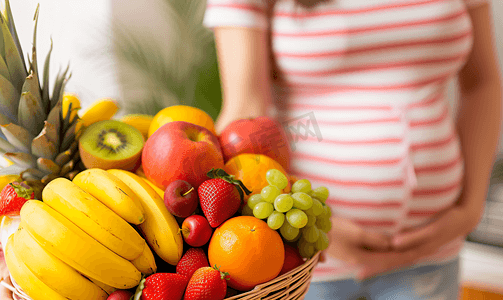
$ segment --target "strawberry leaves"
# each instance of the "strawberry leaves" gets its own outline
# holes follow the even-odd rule
[[[240,180],[234,179],[234,176],[227,173],[222,169],[216,169],[212,168],[207,174],[207,176],[213,179],[219,178],[223,180],[236,186],[240,195],[241,199],[241,201],[243,201],[245,192],[247,196],[248,195],[252,193]]]

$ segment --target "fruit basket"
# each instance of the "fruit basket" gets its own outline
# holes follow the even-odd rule
[[[301,266],[266,283],[258,285],[251,291],[228,298],[224,300],[250,300],[254,299],[271,300],[277,299],[288,300],[292,300],[303,299],[309,288],[312,277],[312,273],[319,260],[320,252],[319,252]],[[12,291],[14,300],[31,300],[22,290],[17,284],[11,276],[11,280],[13,287],[3,282],[2,284]]]

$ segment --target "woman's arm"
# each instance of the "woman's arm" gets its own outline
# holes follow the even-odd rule
[[[487,3],[469,10],[472,21],[474,38],[473,49],[465,66],[459,74],[459,80],[461,95],[461,100],[457,126],[460,138],[462,151],[465,163],[465,174],[462,194],[456,206],[442,213],[435,222],[419,229],[404,233],[395,237],[393,243],[396,249],[401,250],[409,249],[418,254],[435,251],[439,247],[456,238],[467,235],[477,226],[483,213],[491,170],[493,165],[500,133],[502,102],[502,84],[492,29],[490,7]]]
[[[470,10],[474,29],[474,46],[470,57],[459,77],[461,96],[461,102],[457,126],[459,132],[465,163],[464,195],[459,204],[470,210],[475,217],[471,218],[471,228],[476,226],[483,211],[488,185],[500,134],[502,106],[502,84],[500,72],[500,66],[497,57],[490,14],[490,6],[486,4]]]
[[[223,100],[222,109],[216,124],[216,128],[217,132],[221,132],[229,123],[237,119],[255,117],[266,115],[268,105],[271,100],[269,60],[269,51],[267,31],[258,29],[224,27],[214,28],[222,88]]]

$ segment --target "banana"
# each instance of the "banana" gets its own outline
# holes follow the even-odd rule
[[[13,279],[30,298],[34,300],[45,300],[49,299],[54,300],[65,300],[66,298],[60,295],[41,281],[28,269],[26,265],[19,257],[13,247],[14,239],[14,235],[11,235],[7,241],[4,251],[6,264]]]
[[[163,200],[145,181],[135,174],[124,170],[113,169],[106,171],[117,177],[130,187],[140,198],[145,209],[146,220],[138,227],[148,243],[161,259],[172,265],[176,265],[181,257],[183,249],[183,240],[179,230],[178,224],[174,216],[170,214],[165,205]]]
[[[106,247],[120,256],[128,260],[132,260],[141,255],[144,250],[146,242],[132,226],[102,203],[94,197],[83,190],[71,181],[65,178],[57,178],[48,183],[42,193],[42,198],[45,203],[66,217],[81,229]]]
[[[117,289],[108,285],[105,284],[92,278],[85,277],[94,283],[95,285],[99,287],[109,295],[113,293]]]
[[[25,229],[21,228],[14,234],[14,250],[21,261],[23,261],[28,268],[35,276],[49,287],[65,298],[79,300],[88,300],[90,299],[97,300],[101,299],[106,300],[108,296],[106,292],[79,273],[74,269],[42,248],[30,235]]]
[[[155,116],[140,114],[128,114],[119,119],[121,120],[120,121],[124,122],[138,129],[143,135],[145,139],[146,141],[148,137],[148,131],[151,123],[154,117]]]
[[[69,93],[65,93],[62,100],[62,119],[64,120],[68,114],[68,113],[70,109],[70,103],[71,105],[71,109],[70,113],[69,122],[72,123],[72,122],[78,114],[78,112],[81,108],[81,104],[79,99],[77,95]]]
[[[141,273],[136,269],[132,263],[114,253],[91,237],[62,215],[43,202],[35,200],[29,200],[23,206],[21,210],[21,226],[26,229],[29,233],[43,248],[87,277],[93,278],[110,286],[121,289],[129,289],[139,284],[141,277]]]
[[[163,199],[164,199],[164,194],[165,192],[161,189],[155,185],[149,180],[145,178],[142,178],[148,185],[152,187],[157,194]]]
[[[140,256],[134,260],[131,261],[134,266],[143,274],[147,276],[152,274],[156,272],[157,268],[154,256],[150,248],[146,243],[144,249],[144,250]]]
[[[92,168],[83,171],[76,175],[72,181],[82,189],[96,198],[121,217],[128,222],[137,225],[143,223],[145,220],[145,214],[144,209],[139,198],[131,189],[131,188],[116,177],[102,169]]]
[[[141,166],[140,169],[139,167],[135,173],[135,174],[142,178],[145,182],[151,186],[162,199],[164,199],[164,194],[165,192],[154,184],[149,180],[147,178]]]
[[[86,127],[87,127],[94,123],[105,120],[109,120],[116,114],[119,109],[118,103],[112,99],[104,98],[95,101],[82,113],[81,120],[81,124]]]

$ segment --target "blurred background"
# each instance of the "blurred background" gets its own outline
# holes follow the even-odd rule
[[[85,1],[71,0],[62,1],[50,0],[11,0],[12,10],[23,49],[31,49],[34,22],[33,17],[38,3],[40,7],[37,41],[38,53],[42,58],[48,53],[52,38],[54,47],[51,58],[51,78],[55,77],[59,70],[70,66],[71,78],[65,90],[79,95],[84,109],[99,98],[112,98],[118,101],[121,107],[119,114],[136,113],[154,114],[164,107],[176,104],[184,104],[198,107],[206,111],[215,119],[220,109],[221,95],[213,35],[201,25],[206,0],[89,0]],[[503,299],[503,150],[496,162],[491,187],[488,195],[485,215],[477,229],[470,236],[462,255],[462,278],[464,286],[463,294],[465,299]],[[493,12],[495,41],[503,72],[503,0],[490,0]],[[452,81],[452,93],[456,93],[456,82]],[[457,107],[455,100],[451,106]]]

